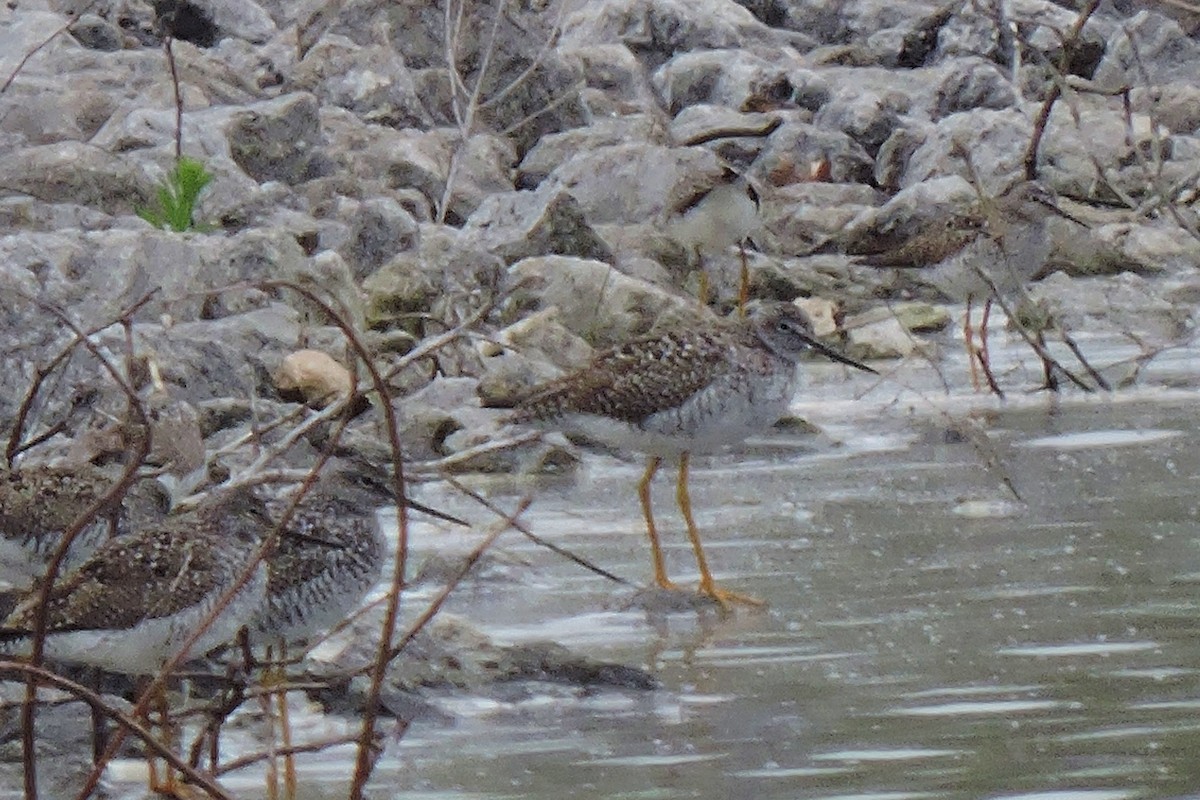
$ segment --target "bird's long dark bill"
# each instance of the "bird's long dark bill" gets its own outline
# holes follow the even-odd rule
[[[876,370],[846,356],[825,344],[813,338],[808,338],[807,341],[813,349],[833,361],[838,362],[872,374],[878,374]]]
[[[455,524],[465,527],[470,527],[469,523],[461,519],[446,513],[442,512],[410,499],[406,499],[405,504],[409,509]]]

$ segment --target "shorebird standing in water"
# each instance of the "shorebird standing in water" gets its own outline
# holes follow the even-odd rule
[[[977,365],[993,393],[1002,394],[990,366],[987,329],[992,305],[999,298],[1007,302],[1044,269],[1050,257],[1052,243],[1047,221],[1051,213],[1083,226],[1082,222],[1059,208],[1053,193],[1035,181],[1019,181],[995,198],[981,198],[969,208],[952,210],[924,225],[900,242],[884,236],[871,246],[853,250],[849,254],[865,256],[859,262],[873,267],[922,268],[921,280],[937,288],[945,297],[966,304],[963,333],[973,386],[979,387]],[[973,303],[983,300],[982,318],[977,331],[979,345],[975,344],[976,331],[972,324]]]
[[[685,198],[668,212],[665,228],[669,235],[695,254],[699,271],[698,300],[704,306],[711,300],[712,282],[705,261],[715,255],[725,254],[732,245],[738,246],[740,258],[738,307],[743,310],[748,300],[749,277],[744,243],[760,226],[760,195],[746,178],[727,166],[714,181]]]
[[[266,651],[268,665],[262,682],[269,687],[286,684],[287,645],[306,641],[343,621],[379,581],[390,546],[376,518],[378,509],[396,501],[389,475],[368,464],[350,459],[338,459],[326,466],[309,492],[301,499],[266,563],[268,575],[264,602],[248,625],[252,643]],[[275,694],[285,752],[284,773],[285,797],[295,797],[296,779],[285,690]],[[403,502],[410,509],[459,525],[468,525],[462,520],[406,498]],[[271,517],[279,521],[290,502],[287,497],[268,502]]]
[[[517,406],[511,419],[514,423],[539,423],[577,432],[611,447],[641,451],[651,457],[637,489],[649,538],[656,586],[665,589],[678,589],[669,578],[651,509],[650,484],[664,458],[678,460],[676,495],[700,574],[699,592],[724,607],[731,602],[762,604],[757,599],[718,587],[711,573],[692,514],[687,480],[690,453],[714,450],[770,428],[786,411],[798,386],[797,363],[811,352],[871,373],[875,371],[837,352],[815,338],[809,318],[792,303],[752,304],[747,320],[712,319],[711,324],[675,329],[635,340],[598,354],[587,367],[537,388]]]
[[[251,569],[251,558],[271,524],[263,504],[248,490],[237,490],[209,499],[195,511],[171,517],[100,544],[78,567],[52,584],[47,595],[44,654],[47,659],[63,663],[91,666],[132,675],[152,675],[177,656],[211,615],[213,619],[191,645],[186,655],[198,656],[231,638],[266,601],[267,567],[261,563]],[[43,591],[34,588],[21,598],[0,625],[0,653],[28,655]],[[151,764],[151,790],[175,793],[177,788],[172,770],[161,785]],[[248,579],[219,613],[216,603],[250,569]]]

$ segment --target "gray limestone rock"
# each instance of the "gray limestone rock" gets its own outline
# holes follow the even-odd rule
[[[612,253],[603,241],[587,223],[577,200],[565,190],[549,185],[544,189],[533,192],[515,192],[491,195],[468,219],[462,229],[463,234],[476,242],[479,247],[497,255],[507,264],[529,257],[547,255],[562,255],[610,261]]]
[[[305,54],[292,75],[292,85],[297,89],[312,92],[323,102],[347,109],[366,122],[402,128],[428,126],[431,120],[423,97],[419,94],[413,77],[402,56],[390,48],[379,46],[359,46],[344,36],[330,35],[323,38]]]
[[[261,104],[234,116],[227,131],[229,152],[232,158],[247,175],[259,182],[274,180],[290,184],[299,183],[311,176],[311,165],[314,151],[321,143],[320,124],[317,99],[307,93],[295,93]]]
[[[58,143],[28,147],[9,152],[0,162],[0,184],[7,192],[20,192],[46,203],[66,202],[91,207],[109,214],[131,214],[134,210],[150,201],[152,182],[142,162],[124,154],[112,153],[81,142],[63,141]]]

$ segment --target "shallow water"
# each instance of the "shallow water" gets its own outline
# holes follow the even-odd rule
[[[649,694],[601,692],[572,700],[535,691],[508,702],[461,700],[454,725],[418,724],[385,755],[374,787],[379,796],[403,798],[857,798],[996,797],[1049,800],[1200,796],[1200,547],[1197,482],[1200,471],[1197,394],[1162,388],[1195,379],[1194,351],[1143,375],[1143,387],[1104,397],[1050,401],[1045,395],[1013,396],[1002,403],[958,389],[947,394],[917,368],[907,378],[917,391],[898,390],[893,382],[843,381],[840,367],[820,370],[795,407],[824,431],[823,437],[766,436],[743,452],[696,463],[691,491],[711,562],[724,585],[768,600],[769,611],[659,616],[619,608],[629,594],[508,533],[500,546],[533,563],[524,585],[480,584],[463,592],[449,606],[503,640],[553,639],[598,657],[649,667],[663,686]],[[626,577],[646,580],[650,566],[633,489],[641,465],[590,455],[576,479],[542,488],[527,520],[535,530]],[[673,577],[694,581],[695,571],[665,474],[655,492]],[[1123,355],[1111,344],[1101,354],[1111,362]]]
[[[1198,397],[1194,391],[1165,388],[1195,382],[1195,351],[1185,351],[1142,375],[1141,387],[1103,397],[1014,395],[1002,403],[958,387],[946,394],[933,371],[909,363],[881,383],[822,366],[796,401],[795,411],[822,428],[822,436],[772,435],[751,443],[744,452],[695,462],[691,492],[714,571],[726,586],[767,600],[769,610],[655,615],[621,608],[631,594],[508,532],[499,549],[530,564],[521,582],[469,582],[447,606],[504,642],[551,639],[598,658],[645,666],[662,682],[656,692],[576,691],[524,686],[507,699],[444,698],[454,722],[418,722],[383,755],[371,787],[372,797],[418,800],[747,798],[1113,800],[1200,796],[1200,568]],[[631,580],[646,581],[650,563],[633,488],[642,465],[589,454],[576,477],[543,485],[525,520],[533,530]],[[665,469],[654,490],[672,576],[694,582],[695,571]],[[349,769],[344,750],[300,761],[308,797],[343,797]],[[417,529],[415,561],[433,549],[468,548],[476,535]],[[470,504],[429,489],[421,498],[480,519]],[[482,484],[497,500],[511,502],[524,487]],[[1035,381],[1027,365],[1001,378],[1012,386]],[[1124,355],[1111,341],[1099,353],[1110,362]]]

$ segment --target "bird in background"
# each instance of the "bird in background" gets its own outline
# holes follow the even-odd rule
[[[712,298],[713,282],[709,269],[710,259],[727,253],[731,246],[738,246],[740,259],[738,290],[738,309],[744,309],[749,297],[749,272],[744,242],[760,228],[760,194],[745,176],[726,166],[713,181],[701,187],[668,210],[665,226],[666,232],[695,255],[699,271],[698,301],[706,306]]]
[[[990,364],[987,328],[993,303],[1018,297],[1026,285],[1045,268],[1051,253],[1052,241],[1047,221],[1054,214],[1086,228],[1085,224],[1059,207],[1055,195],[1040,183],[1020,179],[994,198],[980,196],[969,207],[949,209],[902,237],[883,235],[847,252],[861,257],[859,263],[876,268],[921,268],[921,280],[939,290],[946,298],[966,304],[963,335],[973,386],[979,388],[979,370],[991,390],[1002,395]],[[972,322],[973,306],[981,300],[983,304],[982,317],[977,329]]]

